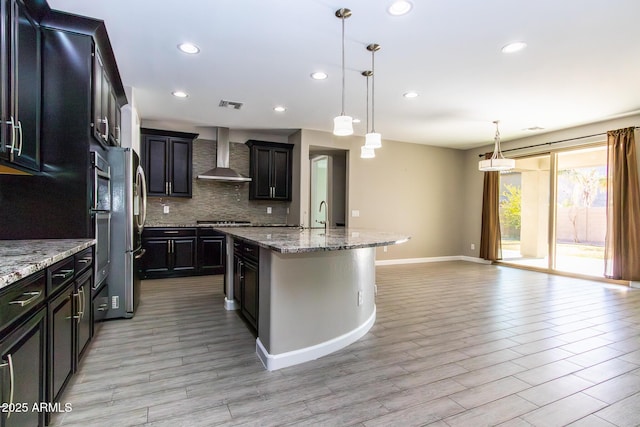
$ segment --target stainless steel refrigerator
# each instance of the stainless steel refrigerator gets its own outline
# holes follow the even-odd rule
[[[108,151],[108,160],[111,167],[111,191],[112,195],[111,206],[111,260],[108,278],[109,294],[109,309],[105,318],[129,318],[133,316],[138,305],[140,297],[140,281],[138,273],[145,252],[141,244],[141,236],[144,225],[146,213],[146,186],[144,172],[140,164],[138,153],[130,148],[110,147]]]

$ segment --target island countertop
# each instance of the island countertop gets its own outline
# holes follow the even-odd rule
[[[43,240],[0,240],[0,289],[10,285],[21,279],[46,268],[55,263],[95,244],[95,239],[45,239]]]
[[[215,229],[232,237],[241,239],[265,248],[281,253],[299,253],[321,251],[343,250],[391,245],[405,242],[411,238],[407,234],[367,229],[345,228],[310,228],[288,227],[221,227]]]

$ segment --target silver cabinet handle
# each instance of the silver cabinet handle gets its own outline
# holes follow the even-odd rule
[[[56,273],[52,275],[52,278],[61,278],[66,279],[72,275],[73,275],[74,271],[73,269],[70,269],[66,270],[61,270],[61,273]]]
[[[23,145],[23,131],[21,121],[18,121],[17,124],[17,130],[19,133],[19,141],[18,152],[18,156],[21,156]]]
[[[107,116],[104,117],[105,129],[105,133],[102,135],[101,135],[104,140],[107,141],[108,141],[109,133],[109,124]]]
[[[169,183],[167,182],[165,182],[165,193],[168,194],[169,194]]]
[[[85,297],[84,286],[79,289],[79,303],[80,309],[78,313],[79,316],[78,323],[80,323],[80,319],[84,318],[85,308]]]
[[[82,264],[86,264],[91,262],[91,259],[89,258],[81,258],[83,259],[79,259],[78,262]]]
[[[168,186],[169,190],[168,194],[170,194],[168,195],[172,194],[172,184],[173,183],[169,182],[169,188]]]
[[[13,363],[11,354],[7,354],[7,363],[0,364],[0,367],[9,367],[10,375],[10,386],[9,399],[8,406],[7,419],[9,419],[13,411],[11,409],[13,406],[14,391],[15,383]]]
[[[168,230],[170,231],[165,231],[162,233],[167,234],[178,234],[179,232],[180,231],[172,230]]]
[[[172,253],[175,253],[175,240],[170,241],[173,243],[171,243],[172,245]]]
[[[23,307],[28,305],[37,299],[42,293],[42,291],[35,291],[31,292],[26,292],[21,295],[31,297],[25,300],[18,300],[10,301],[9,304],[13,304],[20,305],[20,307]]]

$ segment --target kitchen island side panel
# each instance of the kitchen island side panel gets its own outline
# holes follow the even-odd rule
[[[262,249],[261,266],[270,265],[260,277],[260,329],[258,335],[267,352],[272,356],[311,348],[315,346],[320,348],[326,343],[354,332],[370,321],[375,312],[375,248],[360,248],[348,250],[285,254]],[[264,258],[269,258],[269,263],[263,263]],[[358,292],[362,293],[360,302]]]

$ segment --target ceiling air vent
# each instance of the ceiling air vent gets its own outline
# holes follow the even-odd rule
[[[234,109],[239,110],[243,106],[243,102],[237,102],[224,100],[220,100],[219,107],[233,108]]]

